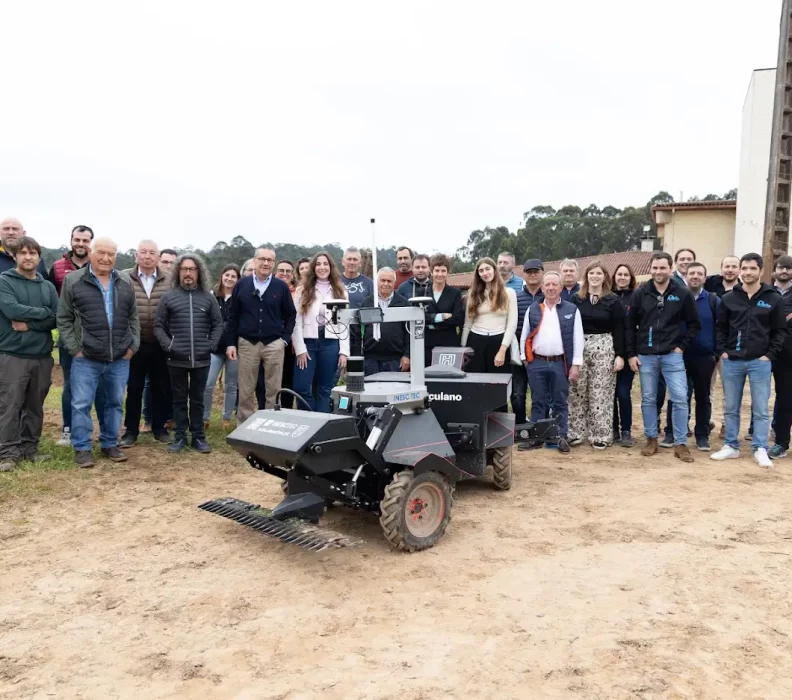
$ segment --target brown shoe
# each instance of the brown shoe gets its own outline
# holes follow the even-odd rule
[[[106,457],[112,461],[116,462],[120,462],[127,461],[128,457],[122,450],[115,446],[113,447],[105,448],[101,448],[101,453]]]
[[[695,462],[689,450],[688,446],[683,444],[684,445],[677,445],[674,449],[674,453],[675,457],[681,460],[686,463],[690,463]]]
[[[641,452],[642,456],[650,456],[656,454],[658,451],[658,438],[647,438],[646,445],[642,448]]]
[[[82,468],[92,468],[94,464],[91,451],[76,451],[75,454],[75,461],[78,466]]]

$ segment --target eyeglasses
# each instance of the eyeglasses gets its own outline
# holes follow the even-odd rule
[[[258,262],[267,262],[274,263],[276,258],[272,257],[257,257],[254,259]]]
[[[658,309],[662,312],[664,308],[665,302],[664,303],[664,298],[662,295],[658,295],[657,300],[658,298]]]
[[[187,267],[183,266],[179,269],[184,272],[197,272],[198,267]]]

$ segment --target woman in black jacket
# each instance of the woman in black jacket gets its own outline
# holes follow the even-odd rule
[[[580,291],[569,299],[578,307],[583,325],[585,340],[583,360],[578,381],[570,382],[569,407],[569,445],[581,444],[586,437],[595,449],[605,449],[612,442],[613,402],[617,372],[623,368],[626,356],[624,308],[616,295],[611,292],[611,278],[600,261],[594,260],[587,266]]]
[[[464,307],[460,290],[446,284],[451,263],[445,255],[439,254],[432,257],[430,264],[430,271],[432,282],[426,293],[434,299],[427,305],[426,314],[425,353],[425,367],[431,366],[432,349],[441,346],[451,346],[455,347],[460,345],[459,330],[464,323]]]
[[[633,447],[634,443],[631,431],[633,413],[631,392],[635,374],[626,361],[624,366],[617,374],[614,400],[613,421],[613,440],[623,447],[629,448]],[[630,266],[626,264],[619,264],[614,272],[613,279],[614,283],[612,291],[619,299],[624,309],[626,317],[630,299],[637,285],[636,277]]]
[[[220,373],[224,369],[224,397],[222,419],[222,426],[224,430],[228,428],[237,400],[238,360],[227,359],[226,352],[227,343],[224,335],[217,348],[211,357],[209,373],[204,398],[204,408],[203,417],[205,429],[209,426],[213,397],[213,391]],[[220,280],[212,292],[218,302],[224,325],[227,317],[228,306],[234,287],[242,275],[239,266],[233,263],[225,266],[221,271]]]

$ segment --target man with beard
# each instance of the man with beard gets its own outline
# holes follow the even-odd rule
[[[406,299],[430,296],[429,289],[431,282],[429,271],[429,259],[426,255],[420,254],[414,257],[412,264],[412,268],[413,276],[399,286],[396,292]]]
[[[58,298],[53,286],[37,272],[42,249],[34,239],[22,235],[17,242],[15,261],[16,268],[0,274],[0,471],[11,471],[19,461],[35,459],[42,430],[44,414],[43,405],[51,384],[52,366],[52,330],[55,326]]]
[[[787,327],[787,332],[784,342],[782,351],[773,362],[773,372],[775,383],[776,400],[775,405],[775,435],[774,444],[769,451],[768,455],[773,460],[785,457],[788,453],[790,440],[790,431],[792,424],[792,256],[784,255],[777,260],[775,267],[775,288],[782,296]]]
[[[158,305],[154,333],[162,349],[166,354],[171,383],[175,421],[175,439],[168,452],[180,452],[186,448],[188,426],[192,437],[192,447],[200,453],[210,453],[211,449],[205,438],[203,417],[204,409],[204,396],[212,354],[217,348],[223,334],[223,320],[217,300],[210,290],[208,272],[202,259],[193,254],[185,254],[176,261],[170,280],[171,289],[163,295]]]
[[[0,273],[16,268],[15,256],[14,258],[17,243],[22,237],[27,235],[21,222],[15,218],[6,218],[0,222]],[[43,258],[40,258],[36,271],[47,279],[47,271]]]
[[[710,275],[707,279],[704,286],[705,291],[716,293],[720,299],[727,292],[732,290],[739,282],[740,260],[737,256],[727,256],[722,261],[720,274]]]
[[[396,278],[394,291],[398,289],[400,285],[407,281],[412,277],[412,262],[413,252],[409,247],[404,246],[397,248],[396,258],[397,260],[397,267],[395,271]]]
[[[55,286],[58,296],[60,296],[65,277],[71,272],[81,269],[88,264],[94,233],[90,227],[83,225],[77,225],[71,231],[70,250],[53,263],[48,274],[49,281]],[[61,367],[63,378],[63,387],[61,399],[62,419],[62,432],[57,444],[61,446],[71,446],[71,374],[72,356],[66,349],[60,338],[58,344],[59,363]],[[102,382],[97,390],[96,407],[97,414],[103,421],[104,407],[104,391]]]

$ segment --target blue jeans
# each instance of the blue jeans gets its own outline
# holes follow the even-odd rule
[[[625,363],[625,367],[617,373],[615,394],[614,401],[614,422],[613,424],[614,434],[627,432],[631,432],[633,416],[631,392],[635,374]]]
[[[401,372],[400,359],[381,359],[365,357],[364,360],[364,376],[367,376],[381,372]]]
[[[204,399],[203,421],[209,421],[211,412],[213,392],[217,379],[222,368],[225,367],[224,386],[223,420],[229,420],[234,410],[237,399],[238,375],[238,360],[233,361],[228,359],[226,355],[212,354]]]
[[[725,401],[725,444],[739,450],[740,410],[746,376],[750,380],[751,412],[754,428],[752,436],[752,449],[768,448],[770,423],[769,406],[771,384],[772,362],[758,359],[750,360],[722,360],[722,379]]]
[[[658,387],[661,375],[664,379],[669,393],[669,399],[673,406],[673,436],[675,445],[687,445],[688,408],[687,397],[687,377],[683,354],[673,351],[664,355],[640,355],[641,406],[644,425],[644,432],[647,439],[656,439],[658,435],[658,414],[657,401]]]
[[[531,391],[531,423],[543,419],[548,415],[560,417],[559,424],[559,436],[566,438],[568,426],[568,406],[569,384],[563,361],[550,362],[537,358],[527,364],[527,376]]]
[[[309,357],[306,369],[300,369],[296,364],[296,357],[293,382],[294,390],[307,401],[312,410],[320,412],[329,412],[330,397],[332,389],[335,385],[335,375],[339,357],[339,343],[338,339],[321,337],[316,339],[306,338],[305,343]],[[295,408],[305,408],[299,400]],[[316,398],[313,391],[314,380],[316,380]]]
[[[59,358],[59,364],[62,370],[63,385],[61,405],[62,409],[63,429],[67,428],[71,430],[72,422],[71,389],[71,370],[73,357],[60,342],[58,346]],[[101,426],[105,407],[105,393],[104,382],[100,380],[96,391],[95,402],[97,416]]]
[[[100,381],[104,381],[105,391],[105,399],[104,406],[100,413],[100,447],[105,448],[116,446],[122,419],[124,393],[128,379],[130,364],[128,360],[119,360],[112,362],[95,361],[82,357],[72,357],[71,376],[72,445],[75,451],[91,451],[93,427],[90,413]]]

